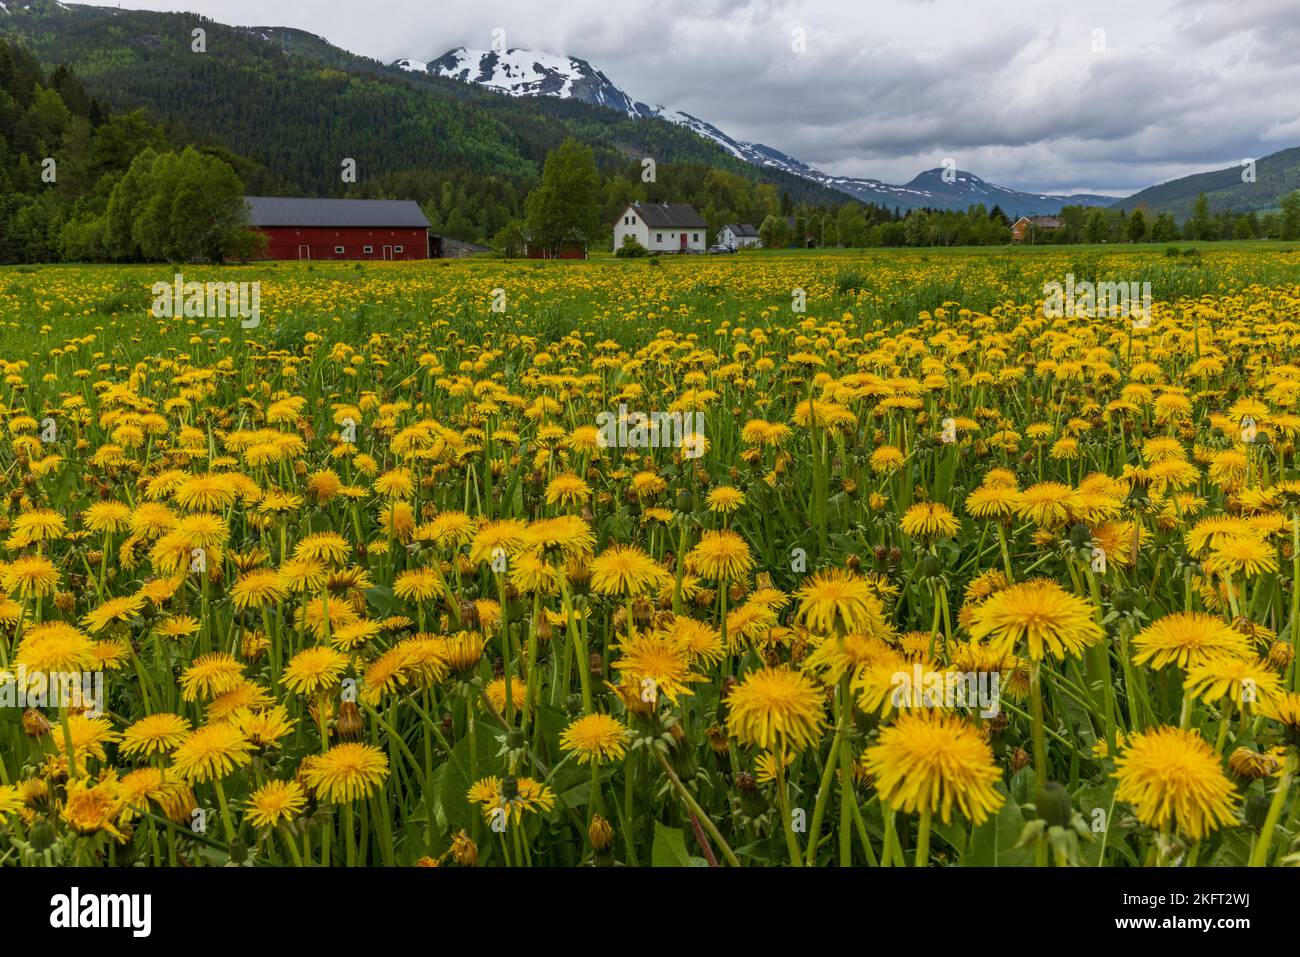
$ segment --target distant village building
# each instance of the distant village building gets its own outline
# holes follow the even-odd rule
[[[622,246],[625,236],[631,235],[650,252],[669,253],[704,252],[707,235],[707,223],[689,204],[677,203],[640,204],[634,203],[624,209],[613,225],[614,251]]]
[[[723,226],[717,235],[717,244],[733,250],[743,248],[761,248],[761,241],[758,229],[751,224],[745,223],[730,223]]]
[[[1018,242],[1026,241],[1033,242],[1036,234],[1042,232],[1049,232],[1063,228],[1064,224],[1061,220],[1050,216],[1041,216],[1027,217],[1023,216],[1011,226],[1013,241]]]
[[[264,258],[282,260],[344,261],[351,260],[403,260],[437,258],[441,254],[440,239],[430,235],[430,224],[417,203],[410,200],[331,199],[247,196],[245,200],[251,226],[265,234],[269,239]]]

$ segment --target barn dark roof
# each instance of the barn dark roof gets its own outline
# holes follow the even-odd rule
[[[632,206],[650,228],[707,228],[707,223],[694,209],[690,204],[678,203],[660,203],[656,204],[635,204]]]
[[[752,224],[744,223],[739,224],[735,223],[726,224],[726,228],[730,229],[733,235],[739,238],[759,237],[759,232]]]
[[[244,198],[248,207],[250,223],[255,226],[410,228],[429,228],[430,224],[417,203],[411,200],[380,200],[295,198],[248,196]]]

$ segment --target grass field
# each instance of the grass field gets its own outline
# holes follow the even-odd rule
[[[1125,247],[769,253],[641,260],[0,268],[0,357],[4,371],[0,607],[0,860],[7,864],[566,865],[1285,865],[1300,862],[1300,801],[1293,786],[1299,741],[1300,415],[1300,251],[1290,244]],[[155,282],[259,282],[259,319],[153,315]],[[1150,316],[1043,316],[1044,283],[1150,283]],[[653,444],[618,415],[698,416],[700,431]],[[41,692],[60,675],[103,693],[94,706]]]

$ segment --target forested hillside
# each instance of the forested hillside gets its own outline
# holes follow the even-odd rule
[[[586,103],[554,100],[515,100],[444,79],[409,73],[345,51],[307,33],[281,28],[236,29],[193,15],[65,5],[35,0],[0,16],[0,35],[18,39],[48,68],[64,63],[73,69],[88,92],[113,110],[143,109],[164,128],[182,130],[184,139],[206,139],[257,161],[277,183],[276,192],[316,195],[398,196],[420,200],[437,229],[461,238],[486,240],[510,218],[521,216],[524,195],[537,181],[545,156],[570,136],[592,147],[603,175],[612,176],[645,157],[655,158],[658,184],[673,181],[698,195],[674,193],[672,199],[695,202],[715,170],[743,183],[749,195],[717,215],[731,219],[772,204],[754,199],[762,193],[829,209],[849,201],[844,195],[783,172],[758,170],[680,126],[656,119],[634,119]],[[611,188],[611,197],[629,197],[644,185],[649,199],[657,184],[642,184],[639,164],[633,177]],[[356,160],[356,183],[344,181],[342,163]]]

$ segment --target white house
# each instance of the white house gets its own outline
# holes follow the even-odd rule
[[[646,204],[634,203],[626,207],[614,224],[614,248],[616,252],[621,247],[625,236],[631,235],[650,252],[704,252],[707,235],[707,223],[689,204],[671,203]]]
[[[761,248],[761,242],[758,230],[752,224],[744,223],[733,223],[724,225],[717,235],[717,244],[732,250],[743,248]]]

